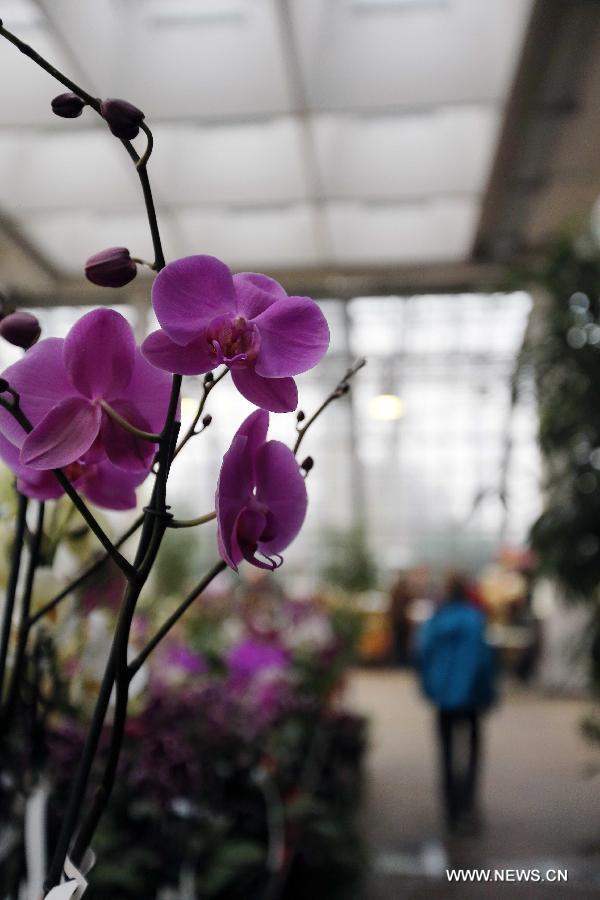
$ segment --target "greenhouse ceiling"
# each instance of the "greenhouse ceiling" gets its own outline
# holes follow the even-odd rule
[[[595,117],[584,101],[599,79],[597,36],[587,25],[585,0],[376,0],[2,0],[4,24],[69,73],[95,95],[125,97],[144,109],[156,141],[150,169],[168,258],[204,251],[221,257],[236,269],[259,269],[276,274],[289,285],[332,296],[410,290],[448,290],[481,286],[491,263],[540,240],[576,204],[589,207],[600,187],[597,157],[563,147],[570,125],[580,130]],[[137,180],[124,150],[92,111],[71,122],[51,115],[49,103],[62,89],[6,42],[0,45],[0,280],[9,285],[23,285],[41,302],[94,301],[81,276],[84,258],[109,244],[124,244],[140,257],[151,253]],[[561,182],[560,153],[571,152],[571,169]]]

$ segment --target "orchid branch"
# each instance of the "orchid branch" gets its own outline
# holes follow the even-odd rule
[[[189,528],[205,524],[216,519],[216,511],[211,512],[193,519],[185,520],[171,519],[168,523],[168,528],[179,529]]]
[[[215,379],[210,372],[204,377],[203,382],[202,394],[197,411],[191,424],[176,449],[174,454],[174,458],[178,456],[181,451],[191,438],[200,433],[197,426],[204,412],[208,397],[217,384],[228,374],[229,369],[225,368]]]
[[[12,621],[17,588],[26,527],[26,516],[29,499],[17,491],[17,513],[10,571],[3,612],[2,632],[0,638],[0,700],[1,700]]]
[[[187,596],[160,628],[135,659],[128,664],[129,679],[131,680],[150,654],[168,633],[189,607],[213,580],[219,574],[227,567],[225,562],[220,559],[205,576]]]
[[[61,486],[104,548],[127,577],[133,574],[133,569],[130,563],[120,554],[74,487],[61,469],[53,469],[53,473]],[[13,400],[12,404],[0,398],[0,405],[11,414],[27,434],[34,430],[32,424],[20,408],[18,396],[14,390],[10,389]]]
[[[297,454],[306,434],[309,429],[330,404],[348,393],[351,379],[366,365],[367,361],[365,358],[360,358],[348,369],[335,387],[313,414],[306,420],[303,425],[298,424],[297,429],[297,438],[293,450],[294,454]],[[303,416],[298,422],[304,421]]]
[[[153,268],[157,271],[165,267],[165,261],[152,192],[147,170],[147,164],[153,149],[153,136],[147,125],[142,122],[140,126],[146,135],[147,139],[147,147],[141,158],[130,141],[126,140],[121,141],[136,168],[142,189],[152,240],[155,258]],[[2,20],[0,20],[0,36],[3,37],[41,68],[79,97],[99,115],[102,116],[100,99],[96,98],[54,66],[30,46],[4,27]]]
[[[123,417],[106,401],[101,398],[100,405],[107,415],[126,431],[139,439],[153,443],[160,443],[163,438],[162,434],[148,432],[138,428]]]
[[[99,571],[110,558],[110,554],[106,552],[88,566],[73,580],[68,584],[55,596],[38,610],[29,619],[29,627],[33,627],[37,622],[58,606],[60,602],[76,590],[89,578]],[[141,526],[145,517],[141,514],[113,545],[117,549],[123,545]]]
[[[38,506],[38,514],[29,553],[29,558],[21,603],[21,610],[15,657],[5,705],[3,712],[3,727],[6,727],[6,721],[11,717],[17,702],[22,670],[25,663],[27,643],[29,632],[28,626],[35,576],[39,564],[41,547],[43,538],[45,504],[41,501]]]

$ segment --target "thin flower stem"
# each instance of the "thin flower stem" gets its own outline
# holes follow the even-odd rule
[[[193,519],[185,520],[171,519],[168,523],[168,528],[179,529],[189,528],[205,524],[216,519],[216,511],[211,512]]]
[[[147,138],[147,144],[145,152],[140,158],[136,165],[138,169],[146,166],[153,150],[154,142],[153,134],[147,125],[142,121],[140,125],[141,130],[143,130]]]
[[[101,398],[100,405],[110,418],[111,418],[125,430],[136,437],[142,440],[153,443],[159,443],[163,439],[161,434],[147,432],[138,428],[124,418],[106,401]]]
[[[147,165],[153,146],[153,138],[150,130],[146,124],[142,122],[141,126],[148,140],[146,150],[141,158],[129,140],[121,141],[136,168],[142,189],[151,233],[155,259],[153,268],[159,271],[165,266],[165,260],[150,183],[147,171]],[[96,98],[59,70],[30,46],[4,27],[0,19],[0,36],[2,36],[36,64],[88,104],[97,114],[101,115],[101,100]]]
[[[100,557],[87,567],[72,581],[63,588],[60,592],[37,611],[29,620],[29,627],[33,627],[38,621],[53,610],[64,599],[77,589],[89,578],[99,571],[110,558],[109,554],[105,552]],[[127,530],[114,544],[116,549],[123,545],[141,526],[145,517],[142,515],[137,518]]]
[[[3,727],[6,728],[6,722],[11,718],[17,703],[21,678],[26,659],[26,650],[29,631],[29,619],[35,576],[40,560],[40,553],[43,537],[45,504],[40,502],[38,508],[38,514],[29,553],[29,558],[21,603],[21,610],[14,664],[12,669],[10,685],[8,689],[6,702],[3,712]]]
[[[12,553],[10,573],[6,593],[3,612],[2,632],[0,638],[0,701],[1,699],[5,673],[7,656],[15,601],[26,528],[26,516],[29,499],[17,491],[17,513]]]
[[[350,388],[350,381],[366,364],[366,358],[360,358],[345,373],[331,393],[327,396],[323,402],[304,424],[297,429],[297,438],[293,450],[294,454],[297,454],[306,434],[309,429],[330,404],[346,394]]]
[[[178,456],[181,451],[191,438],[200,433],[196,430],[198,423],[203,415],[208,397],[217,384],[228,374],[229,369],[225,368],[218,376],[211,381],[207,382],[203,381],[203,391],[197,411],[191,424],[175,450],[174,458]]]
[[[219,560],[199,583],[187,596],[160,628],[135,659],[130,662],[128,668],[130,681],[144,663],[147,658],[191,605],[213,580],[219,574],[226,568],[226,563]]]

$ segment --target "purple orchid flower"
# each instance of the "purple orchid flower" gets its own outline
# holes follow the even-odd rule
[[[169,372],[188,375],[205,373],[224,363],[230,367],[234,384],[242,395],[255,405],[274,412],[294,411],[298,403],[297,389],[293,377],[315,366],[326,352],[329,342],[329,332],[326,320],[316,303],[308,297],[289,297],[279,283],[264,275],[252,273],[233,274],[225,264],[214,257],[198,255],[184,258],[167,265],[155,279],[152,290],[152,303],[162,330],[152,333],[142,345],[143,354],[154,365]]]
[[[266,441],[270,415],[265,410],[257,410],[244,421],[234,437],[231,446],[224,456],[216,492],[216,506],[219,549],[223,559],[235,570],[243,558],[259,568],[274,569],[283,561],[279,555],[297,535],[305,518],[308,500],[305,483],[294,455],[288,447],[279,441]],[[266,558],[266,562],[256,557],[258,551]]]
[[[155,453],[156,445],[136,437],[114,421],[106,411],[106,404],[137,428],[154,433],[159,432],[164,424],[170,393],[170,378],[144,360],[136,344],[132,329],[123,316],[114,310],[103,308],[87,313],[71,329],[65,339],[49,338],[38,343],[2,375],[19,394],[21,408],[34,427],[28,435],[6,410],[0,410],[0,428],[5,438],[20,450],[19,463],[29,469],[46,470],[77,464],[85,465],[100,464],[107,459],[115,467],[128,473],[148,472]]]
[[[147,478],[147,472],[127,472],[117,468],[108,459],[98,462],[92,458],[87,460],[87,453],[82,458],[63,469],[69,480],[77,490],[96,506],[113,510],[124,510],[136,508],[137,503],[135,489]],[[58,499],[63,493],[63,489],[51,471],[43,471],[30,468],[21,464],[19,460],[20,450],[0,435],[0,458],[15,474],[19,492],[33,499],[44,501]]]
[[[290,657],[284,648],[271,644],[250,639],[233,646],[227,656],[227,663],[231,674],[236,681],[246,682],[264,670],[286,670],[290,665]]]

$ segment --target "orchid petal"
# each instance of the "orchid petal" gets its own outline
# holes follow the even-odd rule
[[[324,355],[329,345],[329,329],[323,313],[314,301],[305,297],[292,297],[284,301],[278,302],[270,306],[253,321],[259,330],[260,338],[260,351],[256,363],[256,370],[259,375],[271,377],[293,376],[306,371],[316,365]]]
[[[239,368],[231,369],[231,376],[234,384],[240,393],[252,403],[266,410],[274,412],[288,412],[296,409],[298,402],[298,395],[295,383],[292,378],[265,378],[257,374],[252,368]]]
[[[137,437],[104,413],[102,417],[101,430],[101,438],[107,457],[117,468],[130,472],[148,471],[152,464],[156,450],[157,444]],[[132,404],[124,400],[118,400],[111,403],[112,408],[130,424],[144,431],[150,431],[149,424]]]
[[[37,425],[57,403],[71,396],[78,396],[68,379],[63,360],[64,339],[50,338],[41,341],[35,345],[17,362],[6,369],[1,375],[19,395],[21,409],[33,426]],[[0,408],[0,432],[17,447],[21,447],[27,435],[25,431],[5,408]]]
[[[67,374],[73,386],[82,394],[90,399],[115,397],[122,393],[131,380],[135,361],[135,339],[130,325],[122,315],[114,310],[103,308],[88,312],[72,327],[64,342],[64,357]]]
[[[214,354],[211,355],[211,348],[203,332],[184,346],[174,341],[163,331],[158,330],[149,335],[142,344],[142,352],[147,362],[161,370],[182,375],[189,375],[202,374],[211,370],[218,365],[218,361]]]
[[[72,397],[57,404],[28,435],[21,449],[20,462],[35,469],[43,470],[60,468],[76,461],[92,446],[98,434],[101,420],[101,409],[83,398]]]
[[[222,261],[210,256],[198,255],[183,258],[170,263],[157,275],[152,288],[152,304],[161,327],[172,340],[181,345],[186,345],[203,331],[211,320],[221,314],[235,312],[235,296],[232,276],[228,267]]]
[[[285,444],[274,440],[266,443],[259,449],[256,460],[256,501],[266,506],[270,513],[269,530],[274,536],[269,540],[259,542],[259,549],[267,554],[279,553],[289,545],[299,532],[306,514],[308,500],[305,482],[293,453]]]
[[[116,510],[134,509],[137,503],[135,490],[147,477],[148,472],[136,473],[126,472],[113,466],[109,461],[105,460],[97,466],[83,480],[83,492],[91,503],[99,507]]]
[[[276,281],[264,275],[256,273],[241,273],[233,276],[235,288],[238,313],[248,320],[253,319],[278,300],[288,300],[287,294],[281,285]]]
[[[267,570],[274,570],[278,566],[270,560],[268,564],[255,556],[259,546],[259,538],[266,525],[266,515],[258,510],[248,508],[244,508],[237,517],[235,525],[235,535],[239,547],[244,559],[256,567]]]
[[[148,431],[159,433],[164,427],[171,394],[172,378],[166,373],[145,360],[139,348],[137,347],[133,374],[127,389],[125,398],[137,411],[140,417],[148,423]],[[176,419],[180,418],[177,412]]]
[[[235,537],[235,524],[240,511],[252,500],[253,478],[252,468],[249,464],[248,446],[249,438],[244,435],[236,434],[229,449],[224,455],[216,491],[215,504],[222,554],[226,562],[234,568],[242,557],[236,559],[239,552],[239,546]]]
[[[0,458],[17,477],[17,488],[19,492],[33,499],[44,501],[56,499],[62,495],[63,489],[52,472],[34,470],[21,464],[19,458],[19,450],[0,434]]]
[[[247,438],[247,442],[245,450],[246,458],[245,464],[248,468],[249,472],[249,478],[253,487],[256,482],[256,457],[259,449],[265,442],[267,435],[269,424],[269,413],[262,409],[258,409],[249,415],[244,421],[238,429],[235,436],[242,436]]]

